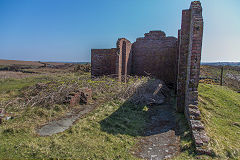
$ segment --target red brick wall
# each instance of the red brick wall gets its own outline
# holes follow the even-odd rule
[[[91,72],[92,76],[112,75],[116,74],[116,68],[117,54],[117,48],[114,48],[110,49],[92,49],[91,52]]]
[[[203,26],[202,9],[200,1],[195,1],[191,3],[190,9],[186,10],[183,10],[182,15],[182,22],[181,29],[179,33],[178,48],[179,59],[178,68],[177,91],[177,108],[179,112],[183,112],[185,108],[188,104],[196,104],[197,100],[197,91],[199,80],[200,66],[201,54],[202,42],[203,30]],[[194,99],[189,99],[190,95],[196,95]]]
[[[188,57],[189,51],[189,43],[190,31],[191,11],[189,10],[183,10],[182,12],[182,16],[181,29],[179,35],[178,51],[179,57],[178,55],[179,60],[178,65],[178,70],[177,89],[177,108],[178,112],[183,112],[185,107],[185,97],[187,78]]]
[[[184,10],[182,14],[182,20],[181,31],[179,32],[178,49],[179,56],[177,86],[177,110],[180,112],[184,112],[189,124],[190,128],[192,132],[192,136],[195,143],[197,154],[208,154],[212,153],[208,149],[208,145],[209,139],[204,129],[204,125],[202,124],[201,119],[200,112],[198,108],[198,89],[200,69],[201,53],[202,46],[203,26],[202,9],[200,1],[192,1],[191,5],[189,10]]]
[[[132,45],[130,41],[124,38],[119,38],[117,42],[118,56],[116,64],[116,72],[118,75],[119,80],[122,80],[122,75],[126,76],[125,77],[130,74],[131,70],[132,55],[131,53]]]
[[[150,75],[156,77],[165,81],[168,83],[176,83],[177,63],[176,58],[177,60],[177,39],[174,37],[166,37],[165,33],[161,31],[149,31],[151,32],[145,34],[145,37],[141,38],[138,38],[134,44],[133,42],[132,51],[132,74],[137,75]]]

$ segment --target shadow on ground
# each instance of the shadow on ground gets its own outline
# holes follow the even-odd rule
[[[175,114],[175,109],[174,104],[169,104],[169,102],[164,102],[163,104],[157,105],[147,105],[145,104],[137,105],[133,103],[129,100],[128,100],[122,104],[119,108],[118,110],[117,110],[108,117],[102,121],[100,122],[101,126],[101,130],[102,130],[108,133],[116,135],[117,134],[124,134],[132,136],[148,136],[161,133],[166,132],[173,129],[174,131],[176,128]],[[152,121],[153,121],[156,126],[151,126],[151,129],[149,126]],[[157,126],[161,128],[156,129]],[[159,125],[155,124],[156,123],[160,124]],[[153,131],[148,131],[148,130],[152,130]]]
[[[175,103],[174,92],[165,88],[167,86],[163,86],[159,91],[159,84],[153,83],[153,81],[149,81],[138,88],[134,94],[113,113],[107,118],[100,122],[102,130],[108,133],[116,135],[119,134],[123,134],[133,136],[140,136],[139,142],[137,144],[135,151],[135,155],[141,158],[148,159],[160,159],[171,158],[179,153],[180,149],[180,134],[185,131],[179,129],[177,115],[175,107]],[[136,104],[139,98],[143,100]],[[154,95],[158,90],[158,96]],[[153,97],[150,96],[151,93]]]
[[[154,92],[158,90],[158,86],[161,81],[153,82],[153,80],[149,80],[149,81],[137,88],[134,94],[127,100],[113,113],[108,117],[100,122],[101,126],[101,130],[102,130],[108,133],[116,135],[117,134],[123,134],[133,136],[144,136],[145,132],[145,131],[151,120],[150,120],[154,111],[157,105],[158,106],[164,104],[166,99],[168,99],[168,95],[170,92],[162,89],[154,96]],[[153,103],[157,101],[157,104]],[[147,92],[146,94],[143,92]]]

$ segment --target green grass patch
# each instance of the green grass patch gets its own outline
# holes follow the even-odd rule
[[[114,101],[103,104],[85,118],[81,119],[71,128],[62,133],[47,137],[40,137],[35,134],[35,126],[45,122],[51,115],[48,114],[51,112],[57,114],[56,111],[48,111],[44,109],[30,109],[20,117],[19,117],[8,122],[0,127],[0,137],[1,141],[0,150],[0,159],[6,158],[10,159],[31,158],[29,159],[58,158],[62,159],[66,158],[77,159],[138,159],[131,154],[131,149],[137,143],[137,138],[143,130],[145,123],[145,117],[144,115],[145,111],[138,108],[132,104],[119,101]]]
[[[4,80],[3,82],[4,86],[0,93],[0,95],[8,94],[12,91],[15,90],[22,93],[29,89],[28,86],[31,86],[38,82],[47,83],[52,80],[56,85],[65,83],[69,84],[76,83],[81,87],[88,87],[92,88],[95,101],[100,102],[98,108],[84,118],[80,119],[69,129],[61,133],[46,137],[41,137],[36,134],[36,129],[48,122],[63,116],[67,112],[72,109],[67,105],[55,105],[49,108],[39,106],[27,107],[17,109],[13,106],[6,108],[7,111],[14,113],[14,119],[4,122],[0,127],[0,137],[1,141],[0,150],[0,159],[48,159],[52,158],[69,159],[138,159],[131,154],[131,150],[135,145],[145,126],[146,116],[146,107],[140,107],[120,99],[120,97],[124,97],[126,93],[122,93],[119,91],[123,91],[139,79],[130,79],[129,83],[125,84],[108,77],[103,77],[95,81],[89,80],[91,75],[87,74],[82,75],[76,74],[61,74],[57,75],[51,75],[46,78],[38,77],[32,77],[28,79],[16,80]],[[17,97],[18,96],[10,96],[9,99]],[[22,85],[18,85],[21,83],[25,83]]]
[[[5,79],[0,79],[0,93],[4,93],[17,92],[24,88],[25,87],[31,86],[39,82],[45,82],[51,80],[49,76],[32,76],[34,77],[29,77],[21,79],[15,79],[11,78]]]
[[[22,108],[18,110],[14,110],[14,108],[7,109],[15,114],[15,118],[4,122],[0,127],[0,137],[1,141],[0,148],[0,159],[49,159],[53,158],[68,159],[139,159],[131,154],[146,125],[148,108],[145,106],[137,106],[119,97],[124,97],[125,92],[122,93],[118,90],[123,90],[130,87],[137,79],[131,78],[127,84],[117,82],[117,81],[108,77],[103,77],[95,81],[90,80],[90,74],[78,75],[80,74],[59,74],[48,76],[36,76],[18,80],[12,79],[1,80],[0,91],[1,101],[13,98],[12,92],[16,92],[15,97],[26,90],[28,86],[31,86],[39,82],[46,83],[53,81],[60,85],[64,83],[76,83],[81,87],[87,87],[92,88],[94,101],[103,102],[92,112],[84,118],[80,119],[69,129],[61,133],[46,137],[41,137],[37,135],[35,129],[52,120],[60,117],[70,110],[69,105],[55,105],[49,108],[46,108],[38,106]],[[229,88],[216,85],[199,84],[199,106],[208,136],[211,138],[210,145],[216,155],[215,157],[203,156],[197,156],[194,151],[194,147],[191,136],[185,117],[181,114],[177,114],[177,120],[179,123],[179,133],[181,141],[181,153],[173,159],[179,160],[192,159],[239,159],[240,153],[239,147],[240,141],[240,95]]]
[[[240,158],[240,146],[239,148],[240,140],[240,126],[239,128],[240,120],[240,94],[226,87],[215,85],[210,85],[200,84],[199,89],[200,109],[203,117],[203,121],[205,124],[207,133],[211,139],[210,143],[212,148],[217,155],[219,157],[223,159],[228,158],[236,159]]]
[[[193,142],[191,138],[191,134],[189,131],[187,123],[183,115],[179,114],[178,119],[180,128],[181,148],[181,153],[174,160],[197,159],[231,159],[235,160],[240,159],[240,146],[239,148],[240,140],[240,94],[228,88],[217,85],[203,84],[199,84],[199,108],[202,114],[202,120],[205,126],[207,133],[210,138],[210,143],[209,147],[214,151],[214,157],[206,156],[199,156],[195,154]]]

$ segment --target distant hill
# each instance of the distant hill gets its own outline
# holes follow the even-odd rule
[[[53,62],[56,63],[65,63],[78,64],[87,64],[91,62]]]
[[[13,60],[8,60],[0,59],[0,65],[31,65],[38,66],[42,66],[42,64],[36,61],[27,61]]]
[[[45,63],[52,65],[63,65],[67,63],[78,64],[86,64],[91,62],[59,62],[55,61],[57,62],[52,61],[50,62],[44,61],[46,62],[40,61],[42,62],[38,61],[28,61],[14,60],[10,60],[0,59],[0,65],[29,65],[38,66],[42,66],[44,62]]]
[[[205,65],[218,66],[240,66],[240,62],[202,62],[201,65]]]

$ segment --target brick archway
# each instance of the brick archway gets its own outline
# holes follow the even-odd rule
[[[131,47],[132,45],[130,41],[124,38],[119,38],[117,42],[117,49],[118,49],[117,53],[118,57],[116,63],[116,72],[118,76],[119,81],[122,81],[122,76],[124,76],[125,81],[128,74],[130,74],[131,62]]]

